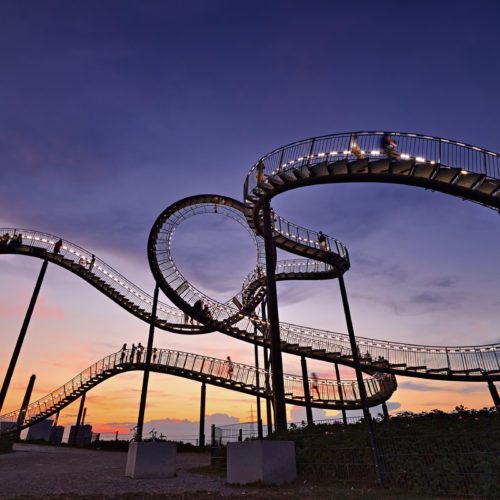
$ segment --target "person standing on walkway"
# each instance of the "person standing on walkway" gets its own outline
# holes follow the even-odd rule
[[[154,349],[153,347],[152,356],[152,361],[155,365],[156,364],[157,356],[157,351],[158,351],[156,347]]]
[[[265,178],[264,175],[265,166],[263,162],[261,161],[259,161],[256,167],[256,178],[257,184],[264,182]]]
[[[139,341],[137,348],[137,363],[140,363],[141,361],[142,355],[144,351],[144,348],[140,342]]]
[[[94,254],[93,253],[89,264],[89,272],[92,272],[92,270],[95,264],[95,261],[96,259]]]
[[[127,348],[127,344],[125,343],[122,348],[121,350],[120,359],[120,364],[123,364],[125,359]]]
[[[132,363],[134,362],[134,358],[136,350],[136,347],[133,343],[130,351],[130,355],[129,362]]]
[[[313,372],[312,375],[312,386],[313,392],[315,391],[318,397],[318,399],[322,399],[321,398],[319,390],[319,385],[317,376],[315,372]]]
[[[56,255],[59,254],[62,247],[63,243],[62,239],[59,239],[54,245],[54,252],[52,252]]]
[[[328,251],[327,239],[325,235],[321,232],[323,231],[319,231],[318,236],[318,241],[320,250],[324,251],[324,252]]]
[[[232,377],[234,370],[234,365],[230,357],[231,356],[227,356],[227,360],[225,364],[227,365],[227,375],[230,380],[232,379]]]

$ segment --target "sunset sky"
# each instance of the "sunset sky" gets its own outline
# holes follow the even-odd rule
[[[500,6],[496,1],[389,2],[273,1],[234,2],[229,0],[68,2],[4,1],[0,6],[0,153],[0,227],[30,228],[60,236],[93,252],[150,294],[154,286],[146,255],[147,236],[158,213],[179,198],[200,193],[218,193],[240,199],[246,173],[258,158],[280,145],[317,135],[356,130],[394,130],[442,136],[500,152],[500,79],[498,22]],[[338,238],[347,245],[353,266],[345,276],[356,333],[368,337],[431,345],[473,345],[499,342],[500,216],[492,210],[442,194],[409,187],[378,184],[314,186],[284,194],[273,201],[273,208],[287,219]],[[50,264],[3,412],[19,407],[30,374],[37,373],[33,399],[44,396],[102,357],[129,343],[147,340],[148,327],[67,271]],[[227,299],[237,292],[255,260],[251,238],[239,225],[213,215],[191,219],[176,230],[173,252],[181,270],[201,290]],[[42,261],[14,256],[0,256],[0,381],[4,376]],[[347,332],[336,281],[281,283],[278,288],[281,320],[342,332]],[[146,420],[172,434],[196,434],[199,415],[199,383],[154,373],[151,378]],[[486,384],[452,383],[401,377],[389,408],[393,411],[451,410],[459,403],[474,409],[493,405]],[[87,395],[88,420],[99,431],[129,430],[137,419],[142,373],[136,372],[108,380]],[[253,346],[218,334],[190,337],[156,331],[156,346],[253,363]],[[207,423],[249,421],[254,398],[208,386]],[[325,378],[333,377],[333,365],[310,361],[308,369]],[[284,354],[285,371],[300,374],[300,358]],[[63,425],[74,422],[78,407],[75,403],[60,414]],[[289,407],[289,420],[302,420],[303,410]],[[337,413],[316,411],[318,419]],[[342,369],[343,377],[354,378],[350,369]]]

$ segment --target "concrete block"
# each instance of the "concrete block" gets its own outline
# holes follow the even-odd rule
[[[129,445],[125,475],[134,478],[165,478],[174,476],[176,469],[176,443],[156,441],[157,442],[133,442]]]
[[[236,443],[227,443],[227,483],[232,484],[246,484],[260,481],[266,484],[273,484],[278,485],[292,481],[297,477],[296,466],[295,445],[294,441],[279,441],[256,440]]]
[[[53,422],[53,420],[48,419],[37,423],[30,427],[28,431],[27,437],[27,441],[36,440],[40,440],[49,441]]]

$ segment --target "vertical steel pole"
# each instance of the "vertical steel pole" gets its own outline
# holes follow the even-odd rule
[[[385,400],[382,404],[382,408],[384,417],[385,420],[389,420],[390,417],[387,406]]]
[[[258,438],[261,439],[263,438],[263,431],[262,424],[261,407],[260,388],[259,365],[259,360],[258,345],[256,342],[254,345],[255,360],[256,374],[256,378],[257,398],[257,416],[258,434]]]
[[[7,370],[0,394],[0,412],[1,412],[12,377],[23,343],[30,321],[45,274],[48,265],[48,261],[44,260],[27,310],[13,353]]]
[[[285,396],[284,391],[283,370],[281,350],[281,343],[276,283],[275,275],[276,257],[276,248],[272,237],[271,220],[271,213],[269,201],[265,200],[263,203],[263,224],[265,244],[267,284],[267,290],[268,312],[270,327],[271,353],[272,381],[276,431],[286,431],[287,426]]]
[[[23,425],[27,410],[31,396],[34,385],[36,379],[36,375],[34,373],[30,378],[26,390],[21,407],[20,413],[19,413],[16,426],[19,428]]]
[[[268,349],[266,344],[264,341],[263,355],[264,353],[264,366],[266,373],[265,380],[266,388],[266,392],[270,393],[269,372],[270,368],[269,363]],[[266,396],[266,415],[267,419],[268,437],[273,433],[273,420],[271,408],[271,403],[270,399]],[[264,322],[267,322],[266,315],[266,308],[263,302],[262,309],[262,318]]]
[[[337,363],[335,363],[335,365],[336,379],[338,383],[339,393],[340,400],[343,402],[344,401],[343,394],[343,390],[340,377],[339,368]],[[343,407],[341,411],[342,412],[343,424],[347,426],[347,418],[346,411]]]
[[[499,412],[500,414],[500,397],[496,387],[493,381],[494,380],[488,379],[487,381],[489,390],[493,400],[495,406],[498,413]]]
[[[144,371],[143,380],[140,403],[136,435],[136,441],[142,441],[143,428],[147,395],[148,384],[152,353],[154,336],[155,325],[159,291],[159,287],[157,283],[155,287],[151,314],[148,341]]]
[[[303,387],[306,407],[306,411],[307,421],[308,425],[312,425],[314,423],[313,419],[310,394],[309,387],[308,374],[306,358],[302,354],[301,359],[301,363],[303,383]]]
[[[205,419],[206,397],[206,385],[203,381],[201,387],[200,407],[200,411],[199,434],[199,445],[202,449],[205,445]]]
[[[81,426],[84,426],[85,425],[85,421],[86,417],[87,409],[85,406],[84,408],[82,417]]]
[[[56,427],[58,424],[58,422],[60,414],[60,410],[58,410],[55,416],[55,419],[53,423],[53,427]]]
[[[363,379],[356,341],[350,311],[343,275],[339,273],[338,278],[342,299],[351,348],[354,365],[363,411],[364,418],[367,423],[376,474],[378,484],[383,487],[383,476],[382,469],[380,465],[377,447],[375,439],[373,423],[367,402],[366,390]]]
[[[85,402],[86,397],[86,393],[84,393],[81,397],[78,415],[77,414],[77,419],[75,427],[72,442],[67,444],[77,445],[78,443],[78,436],[82,418]]]

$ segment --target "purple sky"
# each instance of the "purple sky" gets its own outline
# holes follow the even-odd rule
[[[500,77],[498,24],[500,7],[497,1],[388,2],[272,1],[147,1],[68,2],[5,1],[0,6],[0,129],[0,226],[28,227],[61,236],[92,251],[147,291],[153,287],[145,252],[148,230],[161,210],[181,197],[204,192],[220,193],[240,199],[245,175],[257,158],[280,145],[311,136],[353,130],[398,130],[442,136],[500,152]],[[478,344],[498,341],[499,220],[495,212],[445,195],[407,187],[361,184],[320,186],[287,193],[272,203],[280,214],[296,223],[334,235],[349,247],[353,267],[345,277],[358,335],[427,344]],[[99,357],[147,332],[147,328],[85,284],[60,270],[50,267],[44,292],[49,315],[32,327],[25,357],[20,360],[19,387],[33,370],[28,360],[43,354],[49,363],[78,347],[86,354],[52,375],[45,388],[65,381]],[[252,242],[241,227],[212,218],[191,221],[179,228],[174,250],[185,273],[203,290],[229,296],[253,265]],[[280,284],[281,319],[345,332],[336,282]],[[40,263],[3,256],[0,260],[0,328],[7,347],[0,355],[0,367],[4,367],[22,319],[11,308],[24,309]],[[217,334],[196,339],[158,333],[161,345],[223,357],[230,351],[242,361],[251,361],[251,347]],[[485,387],[477,387],[479,404],[491,404]],[[300,373],[298,359],[285,357],[290,372]],[[408,380],[407,391],[416,391],[423,382]],[[404,383],[393,401],[403,401]]]

